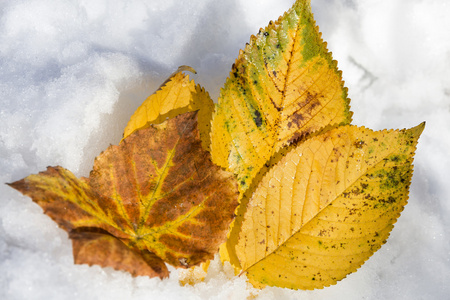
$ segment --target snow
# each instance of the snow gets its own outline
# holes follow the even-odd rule
[[[244,299],[255,296],[259,299],[443,299],[450,295],[450,187],[448,183],[450,166],[450,43],[448,32],[450,25],[450,3],[445,0],[313,0],[312,7],[324,38],[343,72],[354,113],[354,123],[374,129],[412,127],[426,120],[427,124],[418,146],[409,202],[385,245],[356,272],[334,286],[314,291],[294,291],[278,288],[254,289],[246,283],[245,277],[235,277],[216,260],[205,282],[194,286],[180,286],[175,269],[169,279],[134,278],[125,272],[73,264],[70,239],[32,201],[4,184],[0,184],[0,299]],[[224,1],[202,0],[183,1],[167,0],[95,0],[16,0],[0,1],[0,183],[11,182],[43,170],[49,165],[62,165],[81,177],[87,175],[95,157],[110,144],[117,144],[131,113],[180,65],[190,65],[198,71],[198,75],[189,75],[216,99],[238,51],[258,29],[279,16],[292,5],[293,0],[233,0]]]

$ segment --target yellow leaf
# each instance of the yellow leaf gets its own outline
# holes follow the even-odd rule
[[[251,37],[250,43],[241,51],[221,92],[213,119],[211,137],[212,141],[211,148],[212,156],[215,163],[237,174],[241,192],[247,190],[252,181],[265,163],[281,148],[329,125],[346,124],[350,123],[351,117],[346,89],[343,85],[341,74],[327,49],[315,24],[308,0],[298,0],[291,9],[276,22],[271,22],[255,36]]]
[[[359,267],[386,241],[393,226],[407,202],[414,153],[417,141],[424,128],[423,124],[408,130],[374,131],[353,126],[342,126],[309,139],[292,150],[266,173],[250,199],[236,247],[236,253],[242,269],[255,286],[267,285],[297,289],[314,289],[334,284]]]
[[[182,71],[190,71],[196,74],[196,71],[190,67],[186,66],[181,66],[164,82],[156,92],[147,98],[135,112],[130,119],[124,131],[124,139],[135,131],[147,127],[151,124],[160,124],[168,118],[172,118],[184,113],[199,110],[198,119],[198,125],[202,142],[202,146],[209,151],[210,143],[210,131],[212,114],[214,109],[214,104],[209,95],[200,85],[195,85],[194,80],[189,80],[189,76],[185,75]]]

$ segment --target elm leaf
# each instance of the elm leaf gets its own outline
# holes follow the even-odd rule
[[[423,124],[408,130],[373,131],[362,127],[342,126],[306,140],[293,149],[271,169],[267,172],[250,199],[244,218],[235,251],[242,269],[255,286],[269,285],[294,289],[308,289],[321,288],[334,284],[358,268],[385,243],[393,226],[407,202],[412,170],[412,163],[417,141],[424,128]]]
[[[239,54],[221,92],[213,119],[211,133],[211,153],[215,163],[237,174],[241,192],[247,190],[258,173],[270,158],[282,148],[290,144],[330,125],[349,124],[351,120],[347,90],[343,85],[341,73],[322,39],[312,15],[309,1],[298,0],[292,8],[275,22],[270,22],[266,28],[259,31]]]
[[[344,86],[341,73],[322,39],[311,12],[310,0],[298,0],[285,14],[250,38],[249,44],[241,51],[221,92],[213,118],[211,132],[211,151],[213,162],[236,174],[241,194],[239,207],[226,243],[220,249],[221,260],[229,262],[239,270],[239,263],[234,252],[234,245],[237,241],[241,223],[248,199],[267,169],[284,154],[285,149],[294,143],[301,142],[310,136],[351,122],[350,101],[347,96],[347,90]]]

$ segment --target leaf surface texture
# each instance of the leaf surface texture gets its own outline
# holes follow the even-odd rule
[[[78,254],[77,261],[92,264],[96,259],[78,253],[94,253],[93,249],[111,246],[110,252],[115,256],[130,259],[137,254],[141,255],[141,262],[153,263],[152,270],[162,270],[164,277],[168,272],[162,268],[162,260],[177,267],[187,268],[212,258],[219,246],[223,242],[237,204],[237,186],[234,176],[212,163],[208,152],[203,149],[197,127],[197,112],[189,112],[157,125],[153,125],[135,132],[122,141],[118,146],[111,146],[97,157],[89,177],[78,179],[71,172],[60,167],[50,167],[44,172],[29,176],[10,185],[30,197],[43,208],[45,212],[63,228],[77,238],[74,244],[74,254]],[[99,264],[104,266],[106,260],[98,255]],[[127,248],[133,250],[133,254],[124,252]],[[75,251],[75,248],[87,251]],[[98,235],[99,229],[103,235]]]
[[[343,85],[341,74],[327,49],[315,24],[308,1],[297,1],[291,9],[276,22],[272,22],[255,36],[251,37],[250,43],[241,51],[221,92],[212,124],[212,156],[215,163],[237,174],[241,192],[245,191],[262,167],[277,151],[295,141],[303,138],[327,126],[350,122],[349,102],[346,89]]]
[[[320,288],[333,284],[355,270],[385,243],[393,226],[407,202],[409,186],[412,173],[412,162],[417,140],[425,125],[422,124],[409,130],[375,132],[371,130],[354,126],[343,126],[309,139],[292,150],[264,176],[249,202],[236,248],[236,252],[243,270],[254,285],[272,285],[297,289],[307,289]]]
[[[131,117],[124,131],[124,139],[133,132],[146,127],[152,124],[158,124],[164,121],[168,118],[172,118],[184,113],[198,110],[198,125],[203,146],[208,150],[210,146],[210,132],[212,115],[214,108],[214,104],[209,95],[200,85],[196,85],[193,80],[189,80],[189,76],[184,74],[182,71],[188,71],[196,72],[191,68],[186,66],[182,66],[168,78],[155,93],[148,97],[134,113]]]

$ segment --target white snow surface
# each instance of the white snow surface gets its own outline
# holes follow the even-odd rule
[[[128,119],[137,107],[180,65],[190,65],[198,71],[198,75],[189,75],[216,99],[238,53],[252,35],[291,7],[293,0],[196,0],[186,1],[164,0],[2,0],[0,7],[0,299],[245,299],[254,295],[257,299],[448,299],[450,295],[450,149],[450,3],[446,0],[311,0],[316,20],[349,88],[354,123],[378,130],[386,128],[409,128],[426,120],[426,127],[418,146],[409,202],[395,226],[387,243],[357,271],[335,285],[321,290],[299,291],[269,287],[260,291],[252,288],[244,276],[234,277],[216,259],[205,282],[192,286],[179,286],[177,270],[173,269],[169,279],[134,278],[127,273],[104,268],[73,264],[71,243],[67,235],[29,199],[4,184],[44,170],[48,166],[62,165],[79,176],[87,176],[97,155],[109,145],[118,143]]]

